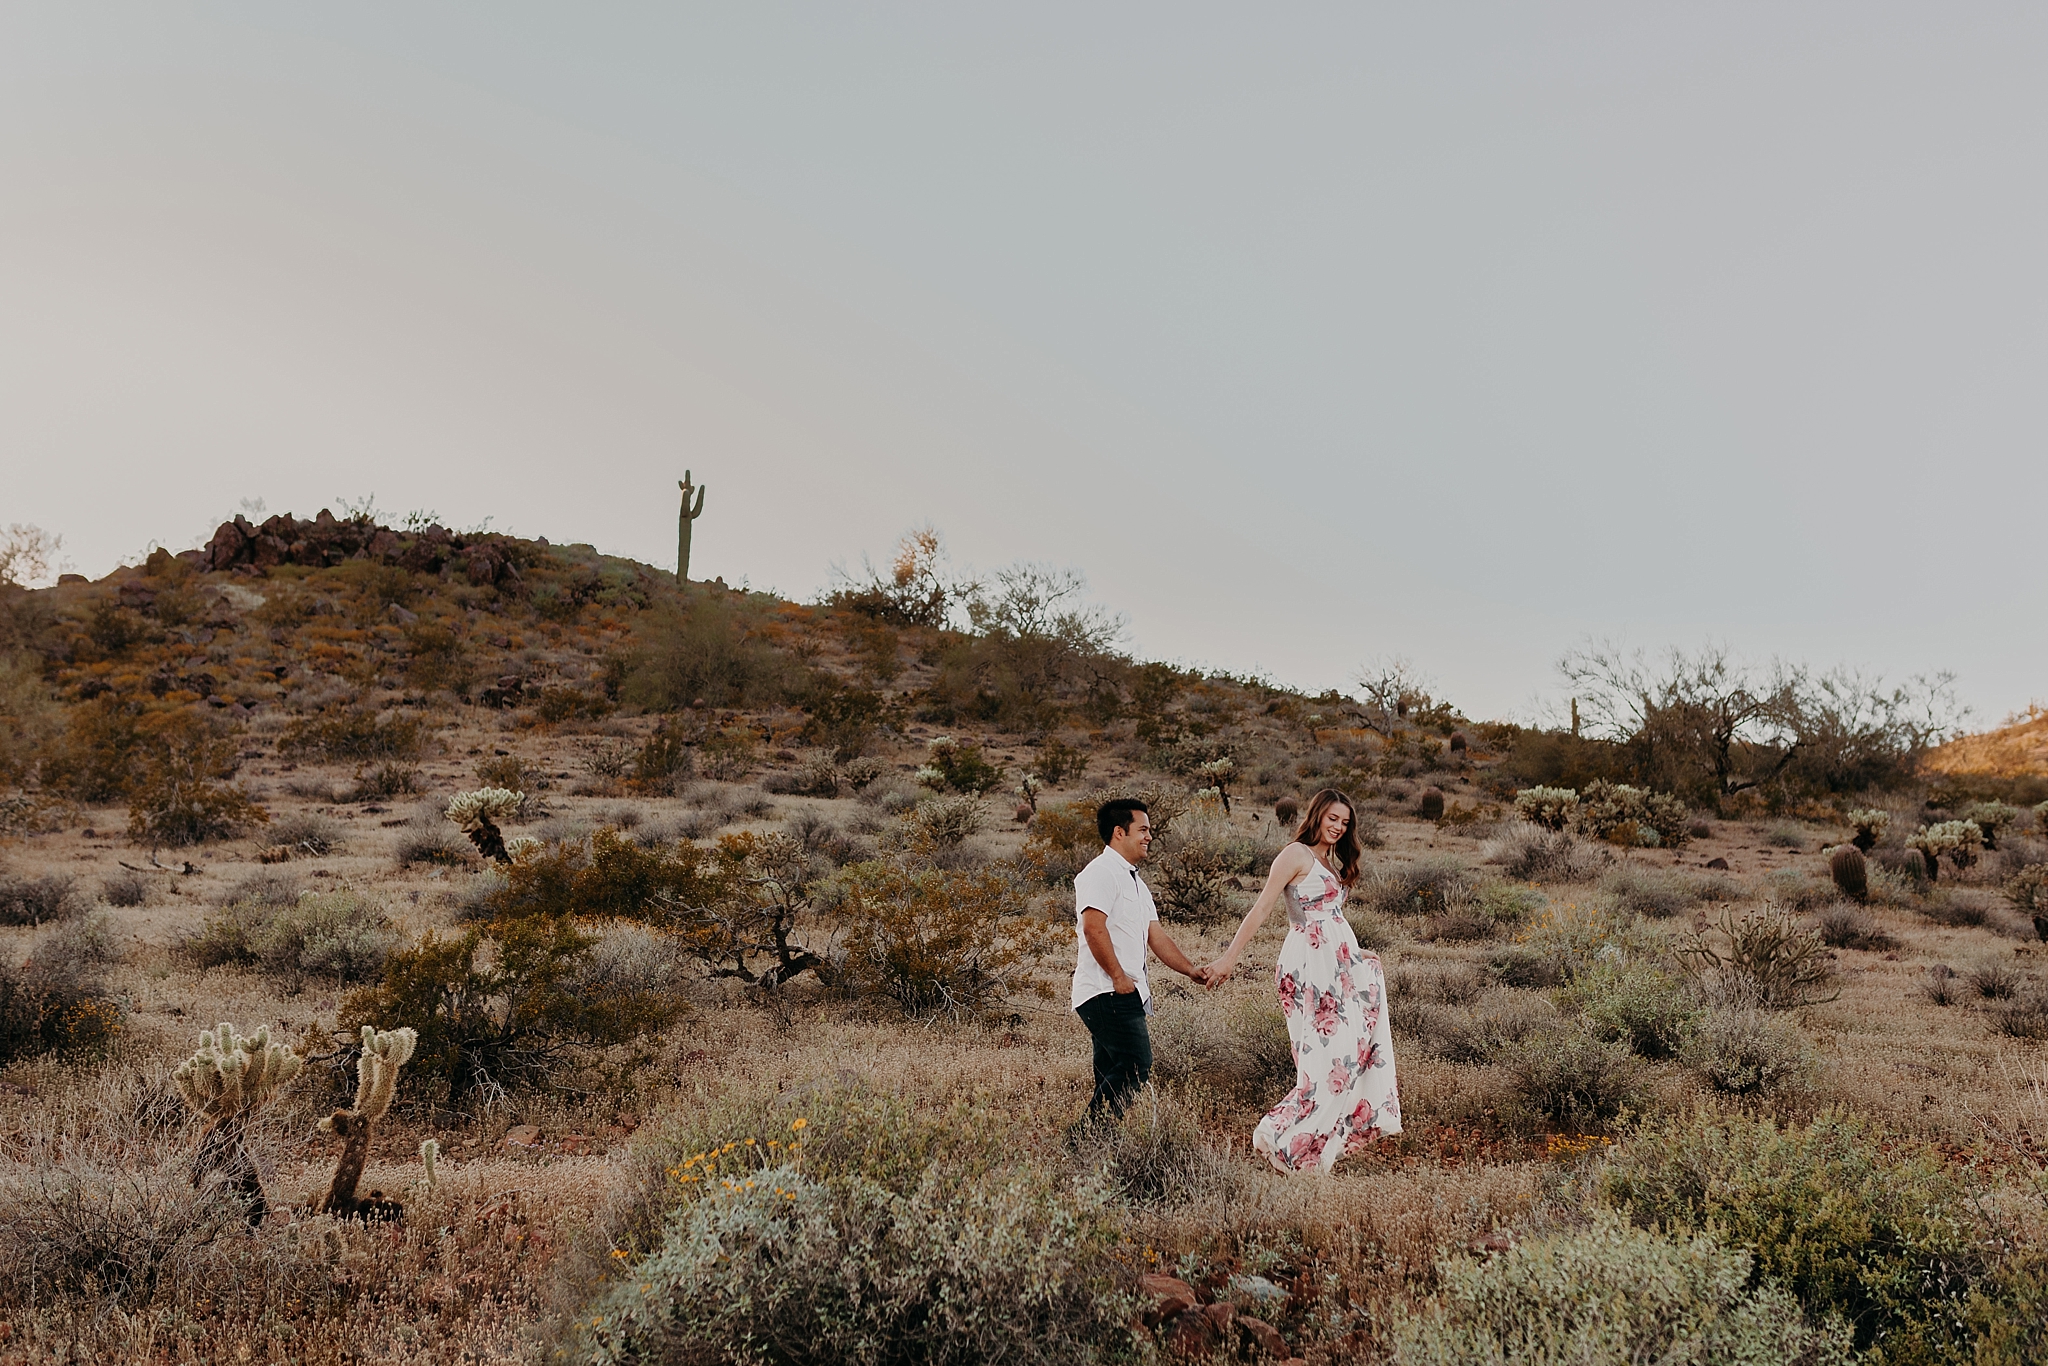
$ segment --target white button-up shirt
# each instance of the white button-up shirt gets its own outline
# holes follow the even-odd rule
[[[1079,873],[1075,880],[1076,907],[1077,963],[1073,979],[1071,1004],[1076,1008],[1094,996],[1115,991],[1112,976],[1102,968],[1088,946],[1081,917],[1088,908],[1104,913],[1109,936],[1117,961],[1134,982],[1149,1014],[1150,998],[1146,969],[1149,926],[1158,916],[1153,896],[1131,863],[1108,847]]]

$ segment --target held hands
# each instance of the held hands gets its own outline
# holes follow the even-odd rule
[[[1189,972],[1190,979],[1212,989],[1231,976],[1232,966],[1219,959],[1207,965]]]

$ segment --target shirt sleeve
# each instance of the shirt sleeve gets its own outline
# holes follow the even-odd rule
[[[1101,911],[1106,915],[1113,909],[1117,892],[1113,882],[1106,877],[1104,871],[1098,867],[1091,865],[1077,875],[1075,883],[1075,911],[1077,918],[1085,910],[1092,907]]]

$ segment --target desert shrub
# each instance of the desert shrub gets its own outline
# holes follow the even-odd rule
[[[651,711],[672,712],[702,700],[713,706],[746,707],[781,701],[796,676],[793,662],[763,636],[745,608],[735,606],[726,594],[693,594],[684,610],[660,614],[635,632],[640,644],[626,659],[619,700]]]
[[[1027,830],[1022,856],[1023,865],[1040,881],[1050,886],[1068,884],[1102,849],[1095,822],[1095,804],[1084,800],[1041,807],[1034,815]]]
[[[1921,975],[1920,989],[1934,1005],[1946,1007],[1955,1004],[1963,999],[1964,987],[1961,977],[1949,964],[1934,964],[1925,969]]]
[[[474,772],[482,787],[503,789],[518,792],[529,792],[535,789],[540,775],[522,757],[509,753],[501,753],[478,760]]]
[[[1763,838],[1765,843],[1773,847],[1794,850],[1803,849],[1807,834],[1801,827],[1787,822],[1778,822],[1771,825],[1765,832]]]
[[[1693,879],[1669,870],[1657,869],[1631,863],[1622,863],[1602,878],[1601,886],[1623,909],[1654,918],[1669,918],[1694,905],[1700,898],[1700,887]]]
[[[1552,966],[1552,981],[1568,981],[1599,963],[1624,963],[1655,956],[1665,945],[1662,932],[1623,911],[1598,904],[1552,903],[1516,932],[1515,945]]]
[[[1480,997],[1491,983],[1488,974],[1477,965],[1458,961],[1425,964],[1410,961],[1399,964],[1388,973],[1388,990],[1391,998],[1422,1000],[1457,1006],[1467,1005]]]
[[[699,747],[704,771],[709,777],[721,781],[736,781],[751,773],[758,763],[758,741],[753,731],[743,726],[730,726],[711,733],[704,739]]]
[[[1698,1026],[1703,1011],[1688,983],[1654,966],[1601,963],[1578,975],[1558,993],[1560,1006],[1577,1014],[1583,1027],[1597,1039],[1622,1041],[1641,1057],[1657,1059],[1674,1057],[1684,1048]]]
[[[1267,997],[1242,998],[1219,1008],[1207,1002],[1175,1002],[1152,1019],[1156,1078],[1159,1082],[1198,1085],[1244,1103],[1272,1103],[1295,1081],[1296,1070],[1285,1020]]]
[[[418,758],[425,748],[426,728],[422,720],[391,711],[379,712],[355,707],[333,706],[312,715],[297,718],[287,725],[277,744],[282,755],[337,761],[405,760]]]
[[[111,935],[104,925],[88,923],[44,937],[21,965],[0,961],[0,1067],[17,1059],[55,1051],[98,1048],[112,1041],[122,1028],[124,1012],[121,1002],[110,995],[96,970],[113,958]]]
[[[1006,1140],[1003,1117],[967,1111],[923,1118],[901,1103],[854,1093],[783,1104],[756,1130],[731,1129],[668,1148],[677,1154],[649,1183],[646,1243],[618,1246],[618,1280],[577,1313],[577,1356],[599,1363],[682,1366],[711,1359],[709,1344],[744,1344],[758,1359],[790,1363],[1089,1363],[1131,1355],[1133,1304],[1118,1291],[1120,1221],[1112,1215],[1110,1189],[1095,1177],[1067,1180]]]
[[[1524,820],[1545,830],[1560,832],[1568,828],[1577,816],[1579,804],[1578,792],[1574,789],[1537,786],[1516,792],[1514,802],[1516,813]]]
[[[826,684],[812,688],[798,703],[807,716],[802,736],[807,743],[828,747],[839,762],[850,761],[864,752],[885,716],[882,695],[871,689]]]
[[[1040,744],[1037,757],[1033,765],[1034,771],[1048,783],[1056,786],[1063,785],[1068,779],[1081,777],[1085,772],[1091,756],[1084,747],[1068,744],[1055,737],[1048,737]]]
[[[787,833],[808,852],[824,858],[838,868],[873,859],[877,852],[873,842],[856,833],[846,831],[830,820],[812,810],[799,813],[788,822]]]
[[[100,889],[100,898],[109,905],[119,907],[135,907],[144,905],[148,900],[151,888],[149,880],[145,874],[131,869],[125,869],[103,880]]]
[[[1198,1201],[1228,1200],[1248,1185],[1243,1167],[1218,1147],[1202,1128],[1198,1098],[1155,1086],[1146,1088],[1116,1121],[1094,1124],[1076,1132],[1079,1175],[1084,1180],[1095,1170],[1106,1174],[1125,1203],[1139,1208],[1168,1209]],[[1278,1093],[1266,1092],[1262,1100],[1270,1100]]]
[[[597,942],[563,917],[536,916],[497,922],[487,935],[477,928],[450,939],[430,933],[415,944],[388,954],[380,982],[351,993],[342,1003],[340,1028],[351,1031],[372,1023],[384,1028],[411,1027],[419,1036],[411,1070],[444,1081],[449,1105],[460,1105],[480,1091],[541,1083],[574,1065],[588,1051],[623,1043],[671,1023],[682,1004],[670,990],[628,989],[614,982],[605,990],[590,990],[583,979],[591,970]]]
[[[530,695],[534,717],[546,725],[557,725],[574,720],[595,720],[611,714],[614,705],[609,699],[569,684],[550,684],[542,687]]]
[[[1781,869],[1771,874],[1764,880],[1763,895],[1766,900],[1787,911],[1806,913],[1831,904],[1837,900],[1839,893],[1831,878],[1823,879],[1791,869]]]
[[[1853,1328],[1859,1350],[1881,1345],[1885,1361],[1968,1359],[1959,1313],[1988,1264],[1983,1231],[1975,1226],[1971,1194],[1935,1152],[1879,1140],[1856,1115],[1830,1110],[1805,1128],[1778,1129],[1768,1121],[1701,1118],[1641,1132],[1611,1158],[1603,1183],[1605,1195],[1637,1225],[1678,1234],[1711,1231],[1725,1244],[1753,1254],[1758,1275],[1787,1288],[1815,1316],[1838,1314]]]
[[[1564,980],[1563,964],[1542,948],[1526,943],[1512,943],[1490,950],[1487,960],[1488,968],[1500,983],[1506,986],[1527,989],[1545,989],[1557,986]]]
[[[643,791],[666,794],[673,793],[677,784],[686,781],[695,770],[695,753],[682,730],[663,719],[643,744],[632,765],[632,783]]]
[[[1455,858],[1426,858],[1410,864],[1377,867],[1362,879],[1353,897],[1378,913],[1393,915],[1439,915],[1453,902],[1469,901],[1476,885],[1473,876]]]
[[[940,849],[956,848],[982,829],[986,822],[986,809],[979,798],[971,795],[952,797],[932,797],[918,803],[907,816],[907,822],[914,831]]]
[[[1786,1008],[1832,998],[1817,995],[1833,976],[1833,966],[1819,932],[1801,926],[1790,914],[1769,906],[1738,917],[1732,908],[1723,913],[1716,938],[1705,932],[1692,933],[1679,945],[1678,956],[1708,999],[1720,1004]]]
[[[1961,974],[1965,982],[1982,998],[1997,1000],[2011,999],[2018,993],[2023,980],[2015,964],[2010,959],[1984,958],[1974,963]]]
[[[1847,1361],[1847,1345],[1839,1328],[1810,1328],[1795,1297],[1771,1284],[1755,1285],[1751,1255],[1722,1247],[1706,1234],[1677,1239],[1634,1228],[1607,1215],[1587,1229],[1531,1240],[1492,1260],[1450,1258],[1439,1265],[1439,1289],[1429,1301],[1397,1318],[1391,1332],[1393,1360],[1401,1366],[1469,1366],[1474,1363],[1539,1362],[1597,1366],[1629,1366],[1649,1362],[1686,1366],[1739,1362],[1754,1366],[1792,1366]]]
[[[202,967],[230,964],[254,967],[294,984],[303,976],[329,977],[347,983],[365,982],[379,975],[396,939],[381,908],[353,891],[337,890],[323,893],[307,893],[285,902],[256,898],[235,901],[208,916],[201,929],[180,943],[180,953]]]
[[[470,845],[457,834],[438,810],[428,810],[401,828],[393,853],[394,860],[403,868],[423,864],[461,868],[473,862],[474,853]]]
[[[85,908],[85,899],[77,892],[76,879],[64,874],[47,874],[34,877],[0,874],[0,925],[31,926],[67,918],[81,913]]]
[[[1716,1090],[1731,1095],[1748,1096],[1769,1094],[1802,1077],[1812,1067],[1812,1052],[1803,1033],[1766,1012],[1751,1007],[1709,1011],[1680,1054],[1681,1061]]]
[[[240,763],[236,737],[187,708],[148,712],[139,719],[123,791],[129,803],[129,836],[152,845],[186,845],[230,836],[251,825],[266,823],[269,815],[231,781]]]
[[[937,737],[930,742],[926,763],[918,772],[919,781],[939,789],[978,795],[991,791],[1003,784],[1004,772],[1001,767],[989,762],[978,745],[958,741],[950,737]]]
[[[2048,991],[2037,985],[2023,990],[1995,1013],[1995,1021],[2000,1031],[2011,1037],[2034,1040],[2048,1039]],[[1955,997],[1960,997],[1962,982],[1961,976],[1952,976],[1949,987]]]
[[[1548,900],[1539,890],[1488,879],[1479,885],[1475,898],[1475,907],[1499,926],[1519,925],[1538,913],[1548,904]]]
[[[1356,940],[1362,948],[1376,952],[1387,950],[1400,942],[1401,935],[1394,923],[1362,907],[1349,907],[1345,912],[1347,923],[1351,926]]]
[[[1899,942],[1882,929],[1868,912],[1859,907],[1845,903],[1838,903],[1821,909],[1815,916],[1815,927],[1823,942],[1832,948],[1879,952],[1897,948]]]
[[[1547,1001],[1503,992],[1468,1010],[1447,1009],[1428,1013],[1395,1011],[1392,1018],[1395,1028],[1412,1034],[1438,1055],[1453,1063],[1486,1064],[1504,1061],[1525,1046],[1537,1049],[1560,1032],[1557,1012]]]
[[[323,856],[334,852],[342,846],[341,825],[330,818],[313,813],[303,813],[283,818],[273,824],[267,834],[271,842],[308,855]]]
[[[1550,831],[1529,823],[1519,823],[1483,846],[1482,856],[1488,863],[1501,866],[1508,877],[1520,880],[1568,883],[1588,881],[1597,876],[1612,860],[1605,850],[1582,843],[1567,831]]]
[[[829,756],[814,756],[793,770],[770,775],[763,783],[764,788],[771,793],[832,798],[837,796],[845,776]]]
[[[1691,815],[1684,802],[1673,795],[1596,779],[1581,791],[1574,826],[1593,838],[1624,845],[1675,848],[1690,840]]]
[[[1920,914],[1930,922],[1953,928],[1973,928],[1985,925],[1993,904],[1991,898],[1974,890],[1954,888],[1935,888],[1917,908]]]
[[[865,792],[889,770],[882,761],[869,757],[855,757],[844,764],[841,770],[847,785],[857,793]]]
[[[1510,1091],[1524,1107],[1552,1123],[1578,1130],[1600,1127],[1630,1113],[1640,1114],[1648,1101],[1647,1073],[1626,1042],[1599,1038],[1586,1028],[1570,1028],[1555,1033],[1530,1035],[1500,1054],[1510,1074]]]
[[[903,859],[858,864],[842,873],[841,956],[834,973],[839,988],[857,997],[891,1002],[906,1014],[979,1013],[1029,984],[1048,994],[1032,977],[1038,955],[1072,941],[1065,925],[1032,914],[1020,888],[1004,873],[991,869],[950,873],[932,866],[915,847]]]

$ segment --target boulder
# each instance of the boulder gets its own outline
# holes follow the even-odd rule
[[[1144,1315],[1147,1324],[1156,1326],[1176,1314],[1197,1307],[1199,1300],[1194,1288],[1183,1280],[1159,1274],[1148,1274],[1140,1277],[1138,1287],[1140,1296],[1147,1304]]]
[[[1246,1315],[1238,1315],[1235,1321],[1237,1329],[1251,1345],[1264,1354],[1273,1358],[1286,1359],[1292,1355],[1282,1334],[1271,1324],[1261,1319]]]

